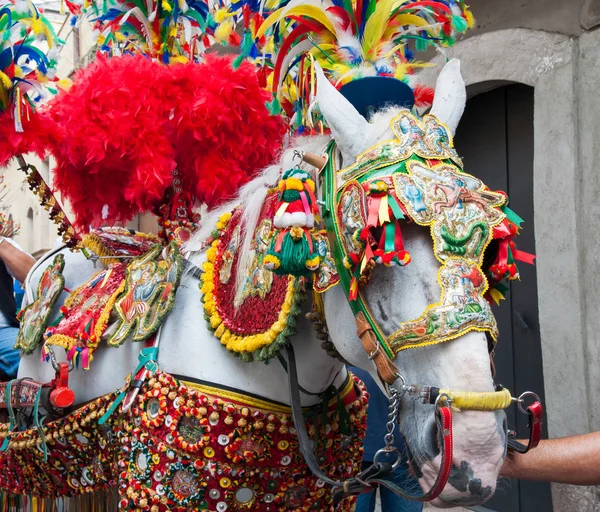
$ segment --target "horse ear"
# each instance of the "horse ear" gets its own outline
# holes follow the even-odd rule
[[[318,63],[315,64],[317,79],[317,92],[316,97],[321,112],[330,129],[335,140],[343,155],[350,156],[354,158],[363,151],[365,136],[372,127],[356,109],[327,79]]]
[[[451,59],[443,68],[437,80],[434,98],[431,113],[448,126],[452,133],[454,134],[464,111],[466,102],[466,88],[460,70],[460,61],[457,59]]]

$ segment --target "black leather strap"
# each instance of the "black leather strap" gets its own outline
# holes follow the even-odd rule
[[[343,487],[343,482],[333,480],[321,470],[317,459],[312,450],[310,441],[306,427],[302,409],[295,356],[292,346],[288,343],[286,346],[286,351],[288,362],[288,376],[292,413],[295,426],[298,438],[300,451],[308,467],[315,476],[333,487]]]
[[[297,386],[300,392],[308,396],[322,396],[326,394],[323,392],[310,392],[300,385],[298,381],[296,381]],[[278,360],[283,368],[285,372],[289,374],[287,362],[286,362],[284,357],[283,357],[280,352],[277,356]],[[332,386],[333,386],[341,371],[341,368],[336,374],[332,380]]]

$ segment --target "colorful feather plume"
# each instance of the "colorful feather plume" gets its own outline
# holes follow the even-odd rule
[[[89,18],[98,34],[97,45],[104,54],[112,55],[143,54],[159,60],[165,64],[199,60],[205,50],[215,42],[214,34],[217,26],[206,2],[202,0],[87,0],[82,4],[65,0],[66,5],[75,18],[73,23],[78,23],[80,19]]]
[[[300,131],[308,127],[317,128],[320,123],[319,117],[312,104],[315,91],[314,76],[314,63],[318,62],[332,83],[339,87],[353,80],[370,76],[392,77],[405,81],[414,88],[411,78],[415,71],[431,64],[416,59],[415,54],[431,47],[452,46],[457,34],[463,33],[474,24],[473,16],[462,0],[283,0],[267,0],[256,7],[255,0],[241,1],[229,7],[237,12],[245,12],[244,36],[240,51],[243,56],[253,61],[261,70],[264,83],[274,95],[273,109],[283,108],[288,114],[292,114],[294,127]],[[418,106],[427,106],[433,91],[420,87],[416,98]]]
[[[47,129],[35,113],[37,107],[49,94],[55,92],[58,81],[56,77],[56,59],[58,55],[58,45],[63,44],[58,38],[50,22],[41,14],[30,0],[17,0],[9,2],[0,0],[0,166],[5,166],[10,159],[19,154],[31,151],[43,152],[44,140]]]

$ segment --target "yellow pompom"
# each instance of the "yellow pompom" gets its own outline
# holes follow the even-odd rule
[[[215,336],[220,339],[223,335],[226,329],[225,324],[223,323],[221,323],[215,331]]]
[[[274,269],[275,269],[279,268],[280,264],[280,262],[279,258],[274,255],[270,254],[266,255],[263,261],[264,261],[265,265],[268,264]]]
[[[270,330],[270,331],[265,332],[263,336],[264,344],[270,344],[274,342],[278,334]]]
[[[278,319],[272,326],[272,330],[277,333],[281,333],[285,327],[286,326],[286,322]]]
[[[216,314],[213,314],[210,319],[211,327],[214,329],[216,329],[222,322],[221,318]]]
[[[304,190],[304,187],[302,181],[297,178],[291,177],[285,180],[285,189],[290,190],[296,190],[300,191]]]
[[[216,258],[217,250],[216,248],[211,246],[208,250],[207,248],[206,254],[207,260],[211,262],[214,262]]]
[[[231,336],[231,335],[230,331],[226,329],[223,334],[220,340],[222,344],[226,345],[229,343]]]
[[[225,213],[220,216],[216,226],[218,229],[222,229],[226,226],[232,215],[230,212],[226,212],[228,213]],[[218,244],[218,240],[214,242],[213,241],[213,246],[219,245]]]
[[[310,270],[316,270],[318,267],[320,262],[320,258],[318,254],[317,254],[312,258],[308,259],[305,264],[306,268]]]

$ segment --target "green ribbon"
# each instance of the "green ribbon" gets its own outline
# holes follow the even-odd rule
[[[501,209],[502,211],[506,216],[508,220],[519,227],[525,221],[521,218],[513,211],[507,206],[502,206]]]
[[[44,462],[47,462],[48,452],[45,434],[44,434],[39,414],[39,403],[41,395],[42,389],[41,387],[36,394],[33,413],[34,417],[34,423],[38,431],[40,437],[43,450],[44,458]]]
[[[388,203],[394,215],[397,220],[400,220],[405,218],[402,211],[395,198],[392,194],[388,194]]]
[[[132,380],[138,372],[143,368],[153,373],[158,368],[156,361],[158,353],[158,347],[147,347],[142,349],[138,357],[139,363],[135,370],[129,375]],[[129,385],[124,389],[122,389],[106,412],[100,419],[98,423],[99,425],[103,425],[121,403],[125,397],[129,389]]]
[[[390,222],[386,224],[385,231],[386,231],[385,242],[385,246],[384,251],[387,253],[391,253],[395,251],[395,223]]]

